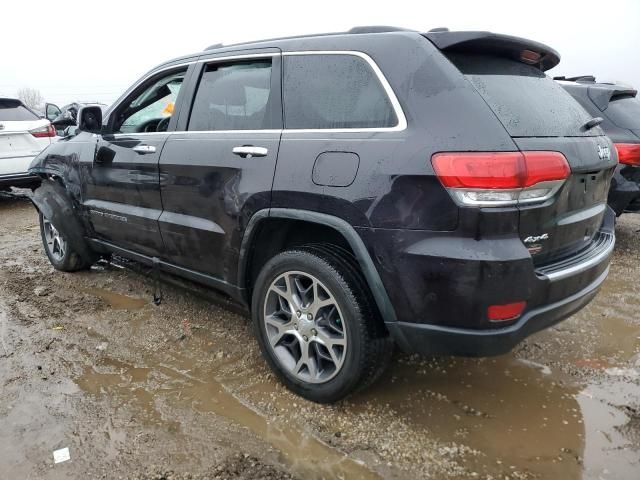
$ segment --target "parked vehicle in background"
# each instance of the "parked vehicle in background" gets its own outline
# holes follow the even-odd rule
[[[595,77],[591,76],[571,77],[554,77],[592,116],[602,118],[601,127],[614,143],[618,152],[619,164],[614,173],[608,197],[608,202],[618,216],[625,212],[640,212],[640,102],[635,88],[619,83],[597,82]]]
[[[18,99],[10,98],[0,98],[0,190],[5,190],[12,186],[17,187],[29,187],[38,185],[40,179],[37,175],[29,174],[28,170],[33,158],[52,142],[55,136],[55,131],[49,120],[41,118]]]
[[[31,171],[46,180],[35,193],[45,251],[56,268],[67,272],[88,267],[98,255],[113,252],[217,288],[251,310],[258,342],[269,365],[290,389],[316,402],[333,402],[377,379],[387,363],[394,343],[406,351],[427,354],[493,355],[507,352],[527,335],[557,323],[588,304],[606,277],[614,240],[614,213],[605,205],[610,179],[618,160],[612,144],[581,106],[544,72],[560,62],[556,51],[535,41],[485,32],[420,32],[368,26],[344,33],[281,39],[214,48],[162,64],[137,81],[105,114],[93,106],[79,109],[79,133],[62,140],[34,161]]]
[[[80,108],[88,106],[97,106],[104,110],[106,109],[107,105],[99,102],[75,102],[65,105],[61,108],[54,104],[50,103],[45,103],[46,118],[55,124],[65,124],[56,129],[56,134],[60,136],[64,136],[64,132],[67,127],[77,126],[77,115]]]

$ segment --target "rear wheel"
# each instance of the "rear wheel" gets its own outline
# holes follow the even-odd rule
[[[344,251],[314,246],[286,251],[272,258],[263,268],[256,281],[253,297],[252,308],[254,324],[263,354],[273,370],[289,389],[310,400],[323,403],[337,401],[352,392],[369,384],[377,378],[388,362],[392,351],[392,343],[372,302],[363,278]]]
[[[39,215],[41,235],[45,251],[52,265],[58,270],[69,272],[77,271],[88,268],[90,265],[86,263],[51,222],[40,213]]]

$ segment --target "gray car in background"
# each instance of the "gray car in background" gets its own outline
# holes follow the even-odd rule
[[[598,82],[594,76],[584,76],[571,78],[561,77],[554,78],[593,116],[602,118],[601,127],[614,143],[618,152],[619,164],[614,173],[608,197],[608,203],[618,216],[625,212],[640,212],[640,100],[637,96],[637,89],[624,84],[612,82]]]

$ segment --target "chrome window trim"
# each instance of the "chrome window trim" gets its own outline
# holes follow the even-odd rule
[[[136,135],[162,135],[216,133],[226,134],[233,133],[310,133],[364,133],[387,132],[400,132],[406,130],[407,126],[406,116],[394,91],[384,74],[375,61],[366,53],[355,50],[310,50],[304,51],[278,52],[232,55],[195,60],[169,66],[153,71],[139,81],[129,90],[133,91],[150,78],[165,71],[200,63],[214,63],[241,59],[266,58],[284,56],[327,55],[348,55],[358,57],[366,61],[380,82],[390,102],[398,120],[397,126],[389,127],[354,128],[323,129],[296,129],[290,128],[254,130],[226,130],[192,131],[187,130],[166,132],[115,133],[109,135],[117,137]],[[109,114],[117,109],[126,99],[111,108]]]

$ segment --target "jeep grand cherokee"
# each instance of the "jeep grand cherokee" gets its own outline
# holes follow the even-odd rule
[[[562,320],[589,303],[605,279],[614,242],[613,213],[606,205],[609,182],[617,162],[614,146],[577,102],[544,72],[560,62],[556,51],[535,41],[485,32],[413,31],[390,28],[358,28],[346,33],[296,37],[213,48],[164,63],[147,73],[104,113],[93,107],[81,109],[77,133],[48,148],[34,162],[30,171],[44,178],[35,195],[46,253],[56,269],[71,271],[88,267],[100,254],[115,253],[216,288],[251,310],[258,340],[268,364],[291,390],[318,403],[335,401],[375,380],[388,361],[394,343],[404,351],[431,354],[491,355],[506,352],[526,336]]]

